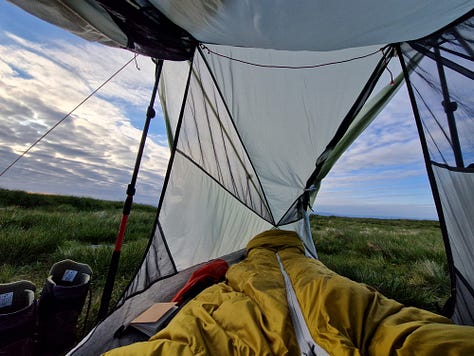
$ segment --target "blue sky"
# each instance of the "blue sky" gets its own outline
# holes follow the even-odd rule
[[[4,169],[33,142],[134,56],[131,52],[107,47],[88,42],[35,18],[7,2],[0,0],[0,170]],[[0,187],[30,191],[95,197],[100,199],[123,200],[130,179],[153,82],[153,65],[150,59],[140,56],[62,124],[0,179]],[[434,219],[436,214],[426,175],[419,142],[405,90],[403,88],[392,102],[341,158],[324,182],[317,200],[316,212],[332,213],[337,215]],[[156,205],[166,170],[169,155],[161,110],[157,102],[157,116],[153,121],[138,181],[135,201]]]

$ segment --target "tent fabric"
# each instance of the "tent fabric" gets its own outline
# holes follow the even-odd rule
[[[382,58],[381,53],[347,63],[343,63],[322,67],[295,70],[257,67],[219,56],[204,49],[195,61],[206,61],[225,102],[266,194],[269,207],[272,212],[274,223],[278,223],[285,214],[292,203],[302,194],[317,159],[333,136],[372,72],[374,67]],[[315,64],[325,64],[353,58],[377,51],[378,47],[355,49],[334,52],[297,52],[233,48],[220,46],[209,46],[211,50],[229,57],[254,63],[263,63],[267,65],[278,65],[287,64],[295,66]],[[298,159],[293,159],[297,153]]]
[[[472,238],[474,235],[474,222],[472,218],[474,215],[474,204],[472,200],[472,187],[474,184],[474,170],[465,171],[450,169],[446,167],[434,165],[433,167],[443,209],[443,213],[449,235],[449,242],[455,269],[457,290],[455,308],[453,319],[457,322],[464,325],[474,325],[474,312],[473,308],[474,302],[474,276],[472,272],[474,269],[474,242]]]
[[[114,47],[127,47],[127,36],[114,22],[107,12],[96,1],[83,1],[67,2],[56,0],[43,0],[33,1],[11,0],[11,2],[34,15],[57,26],[65,29],[87,40],[97,42]]]
[[[470,0],[452,0],[448,2],[441,2],[436,0],[400,1],[381,2],[372,0],[348,4],[347,2],[301,1],[297,5],[281,1],[277,3],[263,0],[248,2],[215,0],[211,1],[159,1],[155,0],[117,3],[103,0],[71,1],[43,0],[34,6],[27,0],[11,0],[16,4],[47,21],[77,33],[88,39],[94,39],[89,33],[102,33],[115,42],[125,47],[124,37],[133,40],[141,29],[121,28],[117,25],[125,15],[138,10],[145,14],[151,10],[158,10],[167,17],[163,19],[156,13],[141,17],[142,22],[152,21],[156,29],[160,29],[161,22],[168,19],[187,31],[200,42],[243,47],[280,49],[289,50],[313,50],[324,51],[372,45],[378,45],[416,39],[427,35],[450,23],[472,9],[474,3]],[[149,51],[154,51],[153,46],[162,48],[163,37],[150,37],[146,48],[140,48],[130,44],[129,48],[143,54],[152,55]],[[174,35],[176,41],[182,40],[183,34],[176,30],[165,28],[166,34]],[[77,31],[77,21],[91,25],[81,27],[86,30]],[[118,8],[126,6],[126,13],[121,13]],[[115,25],[111,18],[117,14],[123,16],[115,16]]]
[[[472,81],[474,77],[474,18],[471,11],[471,16],[467,16],[454,27],[416,42],[404,44],[402,49],[407,66],[411,68],[410,83],[414,93],[422,130],[421,136],[426,147],[427,164],[432,177],[431,182],[440,218],[444,223],[444,234],[447,253],[450,266],[455,298],[453,316],[453,320],[461,324],[474,325],[474,281],[473,277],[474,263],[474,225],[472,217],[474,213],[474,203],[471,198],[474,184],[474,147],[472,139],[474,135],[474,99],[472,95]],[[423,59],[414,62],[414,58],[421,55]]]
[[[174,159],[170,182],[159,217],[171,254],[178,270],[215,258],[245,247],[246,242],[257,233],[272,226],[231,196],[207,174],[181,154],[177,153]],[[150,267],[154,266],[152,261]],[[151,263],[147,259],[146,263]]]
[[[186,61],[165,61],[163,65],[164,69],[161,74],[161,79],[159,83],[160,102],[162,109],[166,125],[169,147],[172,148],[179,117],[186,89],[187,78],[189,75],[190,62]]]
[[[259,0],[250,2],[234,1],[155,0],[118,2],[107,0],[68,1],[48,0],[35,1],[25,0],[9,0],[37,16],[90,40],[99,40],[103,43],[128,48],[138,53],[163,59],[189,59],[189,52],[192,48],[193,38],[201,42],[240,47],[294,50],[326,51],[374,45],[383,45],[420,38],[440,29],[470,11],[474,5],[473,0],[453,0],[449,1],[425,0],[411,1],[407,0],[387,1],[366,0],[352,3],[337,1],[331,2],[307,0],[298,2],[296,7],[293,2]],[[139,14],[133,22],[144,27],[124,25],[124,19],[131,18],[133,13]]]
[[[188,158],[217,181],[228,191],[257,214],[269,222],[273,221],[263,190],[242,142],[230,116],[225,102],[220,98],[216,87],[213,82],[209,72],[201,61],[195,60],[193,64],[191,82],[188,95],[188,99],[184,108],[184,116],[180,130],[177,150]]]
[[[226,275],[227,282],[214,285],[205,290],[183,307],[167,326],[147,341],[112,350],[105,355],[125,355],[129,354],[152,355],[206,355],[210,354],[229,355],[292,355],[301,354],[288,308],[285,281],[281,271],[278,256],[293,286],[306,323],[314,341],[331,355],[423,355],[466,355],[474,353],[474,328],[455,325],[449,319],[421,309],[405,307],[393,300],[386,298],[372,288],[352,281],[333,272],[317,260],[304,256],[304,248],[296,233],[282,230],[270,230],[255,236],[247,246],[247,257],[242,261],[231,266]]]
[[[252,236],[271,227],[295,222],[294,228],[304,236],[309,250],[315,252],[310,233],[304,229],[305,222],[300,218],[288,221],[279,221],[292,209],[304,215],[304,207],[293,205],[305,191],[306,182],[318,157],[326,148],[362,91],[375,66],[386,59],[377,47],[339,51],[335,53],[319,52],[294,53],[286,51],[238,49],[220,46],[209,46],[212,50],[230,57],[269,64],[289,64],[294,65],[335,63],[321,67],[298,69],[261,68],[241,63],[205,50],[196,52],[191,66],[164,66],[160,96],[168,111],[166,116],[174,133],[175,147],[168,183],[165,187],[158,219],[160,230],[169,248],[170,257],[178,270],[218,257],[244,247]],[[174,74],[181,71],[180,78],[186,77],[182,71],[188,71],[189,85],[184,88],[166,82],[175,80]],[[155,270],[154,249],[150,249],[141,270]],[[143,288],[134,282],[127,295]],[[155,278],[148,278],[147,283],[152,283]],[[193,249],[187,248],[192,240]],[[289,103],[282,108],[281,102]],[[178,92],[176,97],[168,95]],[[184,103],[178,103],[184,97]]]
[[[197,1],[149,0],[155,6],[178,25],[185,29],[201,42],[239,47],[321,51],[325,51],[373,45],[380,45],[416,39],[427,35],[447,25],[473,8],[473,2],[464,0],[452,0],[448,2],[433,0],[415,1],[406,0],[400,1],[385,1],[367,0],[355,2],[338,1],[308,0],[298,2],[255,0],[250,2],[213,0],[209,1]]]

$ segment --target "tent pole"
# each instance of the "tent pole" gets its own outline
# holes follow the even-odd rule
[[[443,66],[441,62],[441,55],[438,47],[434,47],[435,56],[437,60],[436,61],[443,96],[443,100],[442,104],[444,108],[447,117],[449,130],[451,137],[451,143],[457,167],[464,168],[463,158],[457,129],[454,114],[454,112],[457,108],[457,102],[451,102],[446,79],[445,72]]]
[[[163,59],[158,60],[152,60],[156,63],[155,74],[155,82],[149,105],[147,109],[146,118],[139,147],[131,180],[126,192],[127,196],[123,208],[123,212],[116,240],[114,249],[109,267],[108,274],[102,295],[101,302],[97,318],[97,321],[104,319],[107,315],[114,284],[119,262],[122,245],[133,201],[133,197],[136,191],[136,182],[147,136],[151,120],[155,115],[154,104],[156,97],[160,76],[163,64]]]
[[[450,280],[450,296],[443,309],[443,315],[444,315],[450,318],[453,313],[456,296],[456,277],[454,263],[447,229],[439,192],[432,166],[422,121],[418,108],[408,69],[404,59],[400,44],[396,44],[396,48],[401,66],[404,74],[407,89],[417,129],[419,136],[425,162],[425,166],[430,183],[434,201],[438,216],[447,258]]]

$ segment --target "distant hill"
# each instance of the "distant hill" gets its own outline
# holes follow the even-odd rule
[[[42,208],[47,210],[52,209],[58,209],[59,206],[69,210],[74,209],[80,211],[97,211],[109,209],[121,209],[123,206],[123,202],[115,201],[108,201],[90,198],[56,195],[32,193],[14,190],[0,189],[0,207],[15,206],[28,209],[38,208]],[[134,209],[136,209],[153,212],[157,209],[151,205],[138,204],[134,204]]]

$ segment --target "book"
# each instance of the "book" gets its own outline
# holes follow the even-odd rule
[[[130,326],[140,331],[150,337],[157,333],[161,328],[165,326],[178,309],[178,306],[176,302],[162,302],[160,303],[155,303],[134,319],[130,322]]]

